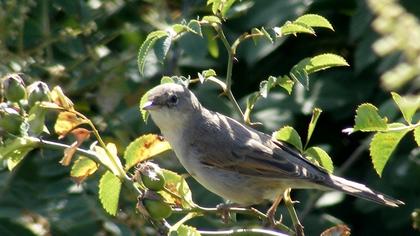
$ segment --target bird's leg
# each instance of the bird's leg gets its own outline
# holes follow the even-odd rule
[[[229,219],[232,218],[230,214],[230,208],[237,207],[241,206],[240,205],[235,203],[221,203],[216,206],[217,210],[220,212],[221,216],[222,219],[224,223],[228,223]]]
[[[294,226],[295,230],[296,236],[304,236],[304,232],[303,227],[299,220],[296,212],[293,206],[293,202],[294,203],[291,199],[290,194],[291,189],[289,187],[284,193],[283,198],[284,196],[284,200],[286,207],[288,210]]]
[[[281,201],[283,196],[281,195],[283,194],[279,194],[275,199],[273,203],[266,213],[268,222],[270,225],[271,226],[275,226],[277,223],[275,219],[275,215],[277,208]],[[280,223],[281,221],[281,217],[279,221]]]

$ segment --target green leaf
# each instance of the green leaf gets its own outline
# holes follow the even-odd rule
[[[215,35],[210,31],[206,31],[209,32],[206,34],[207,38],[207,48],[210,55],[214,58],[218,58],[219,56],[219,49],[218,45],[217,40],[214,39]]]
[[[293,22],[287,21],[283,26],[279,27],[274,27],[273,29],[276,33],[278,38],[286,35],[292,34],[296,35],[298,33],[302,33],[315,34],[315,31],[309,26],[305,24],[298,22]]]
[[[258,40],[261,36],[265,36],[265,35],[262,31],[257,28],[252,28],[251,31],[252,36],[253,35],[252,39],[253,39],[255,45],[258,41]],[[271,40],[271,39],[272,38],[268,39]]]
[[[272,44],[276,40],[277,34],[273,29],[269,29],[268,31],[263,27],[262,26],[261,30],[267,40],[269,40]]]
[[[94,146],[94,148],[93,148],[95,152],[97,157],[102,165],[106,166],[114,175],[123,178],[123,173],[121,173],[123,168],[120,160],[118,156],[117,155],[117,149],[115,144],[113,143],[107,143],[106,146],[106,150],[103,148],[99,146]],[[110,159],[112,158],[113,160]]]
[[[33,136],[37,136],[41,134],[45,129],[45,124],[46,112],[47,114],[46,108],[42,107],[40,103],[35,103],[31,109],[30,109],[28,118],[29,130],[29,135]]]
[[[126,149],[124,154],[124,158],[126,162],[125,166],[126,171],[138,163],[154,157],[157,155],[162,153],[171,149],[170,144],[161,137],[157,135],[153,134],[146,134],[138,138],[129,144]]]
[[[161,79],[160,84],[172,83],[176,83],[175,82],[171,77],[167,76],[163,76]]]
[[[13,170],[23,159],[30,151],[37,147],[37,143],[28,138],[24,138],[18,137],[14,139],[9,139],[4,142],[0,147],[0,161],[7,160],[8,169]]]
[[[207,69],[209,70],[204,70],[202,73],[202,75],[206,78],[213,76],[217,76],[216,72],[212,69]]]
[[[202,235],[197,231],[197,229],[191,226],[185,225],[183,224],[179,226],[177,230],[170,233],[170,236],[198,236]]]
[[[321,148],[314,146],[316,147],[311,147],[306,150],[305,151],[305,155],[307,155],[309,160],[317,165],[322,167],[326,169],[329,173],[333,173],[334,168],[332,160],[328,153]]]
[[[270,77],[266,80],[261,81],[260,86],[260,93],[263,98],[267,98],[269,91],[275,86],[277,79],[277,78],[273,76],[268,76]]]
[[[365,132],[374,131],[383,131],[387,129],[387,119],[385,118],[380,117],[378,113],[378,109],[373,105],[368,103],[366,103],[359,106],[356,111],[355,122],[354,131],[361,131]]]
[[[148,118],[149,114],[148,111],[143,109],[143,108],[147,101],[148,103],[148,92],[147,92],[141,97],[139,107],[142,118],[145,123],[147,123]],[[163,81],[163,78],[162,79]]]
[[[163,37],[168,36],[168,33],[160,30],[161,31],[155,31],[150,33],[142,44],[139,50],[138,55],[137,62],[139,70],[139,71],[142,75],[144,71],[145,60],[146,62],[146,57],[151,48],[153,48],[153,47],[157,40]]]
[[[189,31],[189,27],[183,24],[175,24],[171,26],[175,33],[178,34],[182,33],[186,31]]]
[[[303,151],[302,142],[300,137],[296,130],[292,127],[288,126],[286,126],[282,128],[275,132],[274,131],[273,137],[277,140],[283,141],[288,143],[292,145],[296,148],[301,152]]]
[[[216,16],[205,16],[202,18],[202,22],[203,21],[207,22],[211,24],[212,23],[221,24],[221,20]]]
[[[294,83],[293,79],[292,81],[288,76],[281,76],[283,77],[278,77],[277,80],[277,84],[281,87],[285,89],[288,93],[289,95],[291,94]]]
[[[79,156],[72,166],[70,174],[72,178],[76,180],[76,182],[80,184],[85,179],[89,176],[96,172],[98,168],[98,164],[94,161],[84,156]]]
[[[159,194],[164,198],[166,202],[170,204],[174,204],[179,207],[186,208],[190,208],[196,205],[195,204],[192,199],[192,194],[190,189],[184,177],[174,172],[164,169],[162,169],[162,173],[165,179],[165,188],[173,194],[170,194],[165,191],[159,191]],[[182,198],[175,197],[177,196]]]
[[[304,64],[307,60],[308,61],[310,60],[308,58],[299,62],[299,63],[292,67],[292,68],[289,75],[294,80],[298,82],[303,86],[308,89],[309,89],[309,79],[308,74],[304,68],[305,68]]]
[[[308,26],[313,27],[317,27],[326,28],[330,29],[334,31],[334,29],[333,27],[327,19],[319,15],[315,14],[306,14],[298,18],[293,22],[296,23],[302,23]]]
[[[170,36],[164,36],[162,37],[157,39],[153,47],[155,54],[158,60],[162,63],[163,63],[165,59],[171,45],[172,41],[172,37]]]
[[[402,113],[405,120],[410,124],[411,124],[413,115],[414,115],[419,108],[420,104],[420,96],[406,96],[402,97],[398,94],[394,92],[391,92],[393,99]]]
[[[414,138],[418,146],[420,146],[420,126],[414,129]]]
[[[312,114],[311,120],[308,127],[308,131],[307,138],[306,142],[305,147],[307,146],[309,142],[316,125],[317,121],[319,117],[322,112],[322,110],[318,108],[314,108]]]
[[[115,216],[117,212],[118,206],[119,197],[122,183],[120,179],[107,170],[102,176],[99,183],[99,198],[103,208],[111,215]]]
[[[306,72],[308,74],[310,74],[318,71],[327,69],[332,67],[345,66],[349,66],[349,65],[346,60],[342,57],[338,55],[330,53],[325,53],[327,54],[322,54],[315,56],[311,58],[306,58],[299,62],[298,64],[299,68],[303,68]]]
[[[196,34],[202,37],[203,36],[202,33],[201,26],[199,22],[200,21],[194,20],[190,20],[190,21],[187,26],[188,26],[188,30],[191,32]]]
[[[374,168],[380,177],[381,176],[384,168],[392,153],[395,149],[398,144],[404,136],[410,129],[404,129],[406,130],[387,132],[379,132],[375,134],[370,144],[369,149],[373,164]],[[405,125],[395,123],[391,125],[395,127],[401,127]]]

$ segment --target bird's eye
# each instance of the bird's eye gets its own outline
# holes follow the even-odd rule
[[[168,101],[170,105],[176,105],[178,102],[178,97],[174,94],[173,94],[169,96]]]

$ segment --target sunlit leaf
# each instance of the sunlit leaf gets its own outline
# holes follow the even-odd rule
[[[145,107],[146,102],[148,102],[148,92],[146,92],[141,98],[140,100],[139,107],[142,118],[145,123],[147,123],[148,118],[149,114],[148,111],[143,109],[144,105]]]
[[[166,31],[158,30],[160,31],[155,31],[150,33],[142,44],[139,50],[138,55],[137,62],[140,73],[143,74],[145,62],[146,62],[146,58],[151,48],[153,48],[153,47],[157,40],[166,36],[168,36],[168,33]]]
[[[70,165],[70,163],[74,154],[76,153],[77,149],[85,140],[89,139],[90,135],[90,131],[87,130],[83,128],[77,128],[73,130],[72,129],[71,134],[75,137],[76,141],[67,148],[64,151],[64,157],[61,159],[60,164],[64,165],[62,166],[66,166]]]
[[[190,20],[187,26],[189,31],[194,33],[202,37],[203,36],[202,33],[201,26],[199,22],[200,21],[194,20]]]
[[[329,173],[333,173],[334,168],[332,160],[328,153],[321,148],[314,146],[316,147],[311,147],[306,150],[305,149],[305,153],[309,159],[310,160],[316,164],[322,167],[328,171]]]
[[[32,107],[29,112],[28,121],[27,119],[29,126],[29,135],[37,136],[41,134],[45,129],[45,124],[46,112],[47,114],[46,108],[42,107],[41,103],[37,103],[32,106]]]
[[[202,19],[202,21],[209,22],[207,23],[212,23],[221,24],[221,20],[216,16],[204,16]]]
[[[217,40],[214,39],[215,35],[210,31],[206,31],[207,43],[207,48],[210,55],[214,58],[218,58],[219,56],[219,49],[218,45]]]
[[[378,113],[378,109],[373,105],[368,103],[366,103],[359,106],[356,111],[355,122],[354,131],[365,131],[363,132],[372,131],[383,131],[387,129],[387,119],[385,118],[380,117]]]
[[[55,86],[52,90],[50,94],[51,94],[51,99],[53,102],[54,103],[60,107],[65,109],[68,110],[73,110],[73,102],[67,97],[59,86]]]
[[[78,126],[87,122],[84,119],[80,118],[75,114],[71,112],[63,111],[65,112],[60,112],[57,118],[56,122],[54,126],[55,133],[59,135],[59,138],[64,138],[68,133],[69,132]]]
[[[312,27],[316,27],[327,28],[333,30],[334,30],[333,27],[327,19],[319,15],[315,14],[306,14],[302,16],[301,16],[294,21],[296,24],[296,22],[305,24],[306,25]]]
[[[121,175],[120,170],[124,169],[123,168],[120,160],[117,155],[117,149],[114,143],[108,143],[106,146],[107,150],[99,146],[94,146],[94,150],[96,153],[97,158],[100,160],[101,164],[105,165],[114,175],[119,176]]]
[[[416,142],[419,147],[420,145],[420,126],[414,129],[414,137]]]
[[[305,70],[307,74],[310,74],[318,71],[327,69],[332,67],[345,66],[349,66],[349,65],[346,60],[342,57],[338,55],[330,53],[324,53],[326,54],[321,54],[313,57],[311,58],[306,58],[302,60],[297,64],[299,68],[301,68]]]
[[[169,203],[174,204],[179,207],[186,208],[190,208],[196,205],[195,204],[192,199],[192,194],[190,189],[187,183],[183,177],[174,172],[168,170],[162,169],[165,180],[165,188],[169,190],[172,194],[162,191],[158,192],[164,197],[165,201]]]
[[[401,140],[409,130],[408,129],[404,129],[400,131],[382,132],[376,133],[371,141],[369,149],[373,164],[374,168],[380,177],[381,176],[384,168],[391,155]],[[405,125],[395,123],[389,126],[396,127],[402,127]]]
[[[103,208],[111,215],[115,216],[117,212],[118,206],[119,197],[122,183],[120,179],[109,171],[106,171],[102,177],[101,178],[99,184],[99,198]]]
[[[297,22],[292,22],[288,21],[282,26],[273,28],[277,35],[277,37],[281,37],[287,35],[292,34],[296,35],[298,33],[302,33],[315,34],[315,31],[309,26],[305,24]]]
[[[278,77],[277,80],[277,84],[281,87],[285,89],[288,93],[289,95],[291,94],[294,83],[293,79],[292,81],[288,76],[281,76],[283,77]]]
[[[155,157],[155,156],[171,149],[170,144],[161,137],[157,135],[153,134],[147,134],[138,138],[129,144],[126,149],[124,155],[124,159],[126,160],[125,167],[126,171],[138,163],[149,159]]]
[[[300,137],[296,130],[292,127],[288,126],[285,126],[278,130],[279,131],[274,132],[273,137],[278,140],[286,142],[292,145],[296,148],[301,152],[302,152],[303,148],[302,142]]]
[[[10,140],[10,139],[5,141],[0,147],[0,161],[7,160],[8,169],[13,170],[24,158],[27,154],[35,148],[37,147],[37,143],[33,142],[31,139],[18,137],[17,138]]]
[[[342,224],[343,225],[336,225],[327,229],[326,230],[322,232],[320,236],[350,236],[351,233],[351,229],[346,225]]]
[[[402,97],[398,94],[394,92],[391,92],[393,99],[399,108],[402,113],[404,118],[409,124],[412,122],[412,118],[413,116],[419,108],[420,106],[420,96],[406,96]]]
[[[171,45],[172,41],[172,37],[168,35],[169,36],[165,36],[158,38],[153,46],[153,49],[158,60],[162,63],[163,63],[165,59]]]
[[[314,130],[318,119],[320,115],[322,112],[322,110],[318,108],[314,108],[312,114],[311,120],[308,127],[308,132],[305,147],[307,146]]]
[[[78,184],[82,183],[86,178],[94,173],[95,173],[98,168],[98,164],[94,161],[84,156],[79,156],[77,160],[74,163],[71,169],[70,175]]]
[[[191,226],[186,225],[182,224],[183,225],[180,225],[176,231],[177,232],[171,232],[170,236],[198,236],[202,235],[197,231],[197,229]]]

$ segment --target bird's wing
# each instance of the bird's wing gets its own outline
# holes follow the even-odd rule
[[[242,174],[267,178],[302,179],[315,183],[322,182],[328,176],[323,169],[313,164],[296,151],[282,143],[274,140],[269,143],[269,146],[265,145],[260,142],[252,139],[251,141],[232,149],[231,153],[226,155],[220,155],[209,158],[202,159],[202,163],[208,166],[237,172]]]

